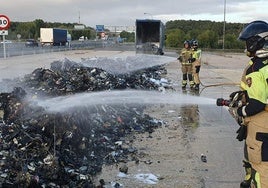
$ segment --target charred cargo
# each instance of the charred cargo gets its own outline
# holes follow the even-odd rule
[[[163,51],[164,45],[165,36],[164,31],[165,33],[164,24],[160,21],[162,20],[144,19],[137,19],[136,22],[136,29],[135,40],[136,52],[139,53],[151,54],[162,55],[165,53]]]

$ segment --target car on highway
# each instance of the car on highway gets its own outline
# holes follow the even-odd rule
[[[38,47],[38,42],[34,39],[27,39],[25,43],[25,46],[28,47]]]
[[[80,36],[82,37],[79,37],[78,41],[83,42],[87,40],[88,40],[88,38],[84,36]]]

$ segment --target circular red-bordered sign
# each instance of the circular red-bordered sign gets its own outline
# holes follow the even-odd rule
[[[8,17],[4,15],[0,15],[0,30],[7,30],[10,26],[10,21]]]

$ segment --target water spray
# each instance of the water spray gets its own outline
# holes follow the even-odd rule
[[[153,91],[128,90],[118,90],[116,91],[108,91],[89,93],[76,94],[71,96],[63,97],[57,97],[45,100],[36,101],[38,105],[44,107],[47,111],[54,112],[62,112],[75,107],[81,107],[85,106],[89,107],[91,106],[107,104],[114,105],[124,105],[128,104],[141,105],[171,104],[172,105],[189,105],[193,104],[202,105],[211,105],[215,104],[215,99],[208,98],[197,96],[193,96],[185,95],[174,92],[164,92],[164,93]]]

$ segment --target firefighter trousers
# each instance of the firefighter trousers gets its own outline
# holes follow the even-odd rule
[[[246,142],[248,157],[248,159],[252,167],[252,176],[251,174],[252,179],[251,188],[268,188],[268,122],[267,124],[268,117],[268,113],[267,111],[263,111],[253,116],[247,117],[245,119],[245,123],[247,126],[247,135]]]
[[[194,82],[192,76],[192,64],[188,63],[186,64],[182,64],[181,67],[182,73],[183,75],[182,80],[183,78],[182,83],[183,85],[187,85],[187,78],[188,80],[190,85],[193,86],[194,84]]]
[[[192,68],[193,80],[195,84],[200,84],[199,72],[200,72],[201,65],[199,61],[195,61],[194,63],[193,61]]]

